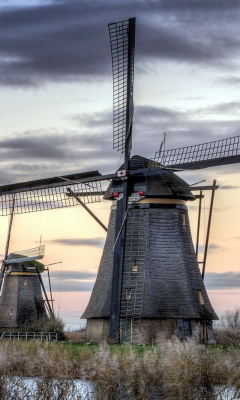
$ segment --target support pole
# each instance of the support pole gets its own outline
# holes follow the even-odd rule
[[[106,231],[108,230],[107,228],[98,218],[85,204],[70,188],[71,187],[67,187],[67,189],[70,193],[77,201],[78,203],[82,205],[85,210],[95,219],[102,228]]]
[[[201,213],[202,197],[202,189],[200,192],[199,202],[198,219],[197,231],[196,248],[196,256],[198,259],[198,255],[199,241],[200,225],[201,217]]]
[[[129,18],[128,37],[128,55],[127,88],[126,121],[124,167],[125,173],[125,177],[123,180],[123,196],[117,203],[116,217],[115,234],[115,241],[113,259],[113,274],[112,281],[111,304],[110,318],[109,337],[111,339],[119,340],[120,334],[120,319],[121,303],[122,281],[124,262],[125,240],[126,222],[126,218],[128,210],[128,202],[129,186],[127,174],[129,169],[130,154],[132,146],[132,127],[134,107],[133,102],[133,86],[134,64],[135,40],[135,26],[136,18]]]
[[[44,286],[43,281],[37,266],[36,265],[36,269],[40,283],[42,287],[44,293],[47,306],[48,310],[48,311],[50,315],[54,313],[53,312],[51,305],[47,296],[47,294]]]
[[[48,274],[49,285],[50,295],[52,307],[52,311],[54,315],[54,310],[53,301],[52,294],[51,283],[50,279],[49,268],[47,268]]]
[[[126,180],[123,184],[123,197],[118,201],[117,205],[116,216],[115,237],[116,239],[114,248],[113,261],[112,291],[111,294],[111,304],[110,319],[109,338],[112,339],[119,340],[120,322],[121,295],[122,289],[122,279],[124,259],[125,236],[126,228],[127,200],[128,184]]]
[[[10,242],[11,232],[13,220],[14,211],[15,199],[15,194],[13,194],[12,197],[12,206],[11,210],[10,219],[9,223],[7,240],[5,250],[4,261],[7,259],[9,247]],[[4,262],[3,261],[2,265],[0,277],[0,291],[2,286],[2,285],[5,272],[6,268],[6,266]]]
[[[202,274],[202,278],[204,281],[205,270],[206,266],[206,262],[208,249],[209,238],[210,232],[211,222],[213,207],[214,198],[216,187],[216,180],[213,180],[213,185],[211,199],[209,212],[208,223],[206,239],[205,245],[203,263]]]

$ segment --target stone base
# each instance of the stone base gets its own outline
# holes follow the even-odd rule
[[[161,342],[171,338],[173,335],[177,335],[177,329],[175,320],[170,320],[142,319],[140,323],[130,323],[129,329],[123,332],[124,328],[120,329],[120,338],[120,342],[126,342],[134,344],[157,344]],[[109,319],[88,319],[86,329],[86,342],[101,342],[105,341],[109,343],[118,343],[119,341],[115,340],[109,339]]]
[[[177,322],[180,320],[170,319],[143,319],[139,322],[126,321],[120,322],[120,340],[115,340],[109,339],[109,319],[105,318],[100,319],[88,319],[86,329],[86,342],[128,343],[139,345],[156,344],[160,344],[175,337],[177,337],[184,340],[192,336],[193,333],[199,337],[199,342],[210,344],[215,342],[211,323],[201,322],[193,320],[189,320],[190,331],[183,333],[183,331],[180,332]]]

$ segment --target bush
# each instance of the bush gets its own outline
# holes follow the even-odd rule
[[[227,311],[221,316],[219,321],[214,330],[216,342],[218,344],[226,345],[235,344],[240,344],[240,308],[235,308],[235,310],[229,310]]]
[[[35,321],[34,322],[29,324],[27,323],[23,325],[18,328],[5,330],[5,332],[9,331],[14,332],[12,331],[23,332],[54,332],[58,334],[59,340],[66,340],[66,337],[64,333],[64,324],[62,320],[53,315],[50,315],[52,316],[42,318]]]
[[[86,330],[84,329],[79,329],[81,330],[71,331],[65,331],[65,335],[66,337],[70,342],[81,343],[85,342],[85,336]]]

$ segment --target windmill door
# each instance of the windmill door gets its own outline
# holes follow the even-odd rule
[[[121,343],[130,343],[132,340],[132,320],[130,319],[121,319],[120,322],[120,339]]]
[[[178,319],[176,320],[178,329],[178,335],[180,340],[185,340],[192,335],[191,328],[191,322],[190,320]]]

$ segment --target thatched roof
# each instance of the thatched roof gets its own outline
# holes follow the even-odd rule
[[[159,168],[159,175],[150,176],[138,175],[140,176],[129,177],[130,192],[134,192],[143,191],[146,197],[158,197],[160,196],[164,198],[175,198],[187,200],[194,200],[195,198],[191,192],[189,185],[183,180],[171,171]],[[137,155],[131,158],[130,163],[130,170],[132,171],[137,169],[148,168],[151,160],[145,158]],[[123,183],[121,179],[115,178],[110,184],[104,197],[106,199],[112,199],[112,193],[117,192],[122,193],[122,187]]]

